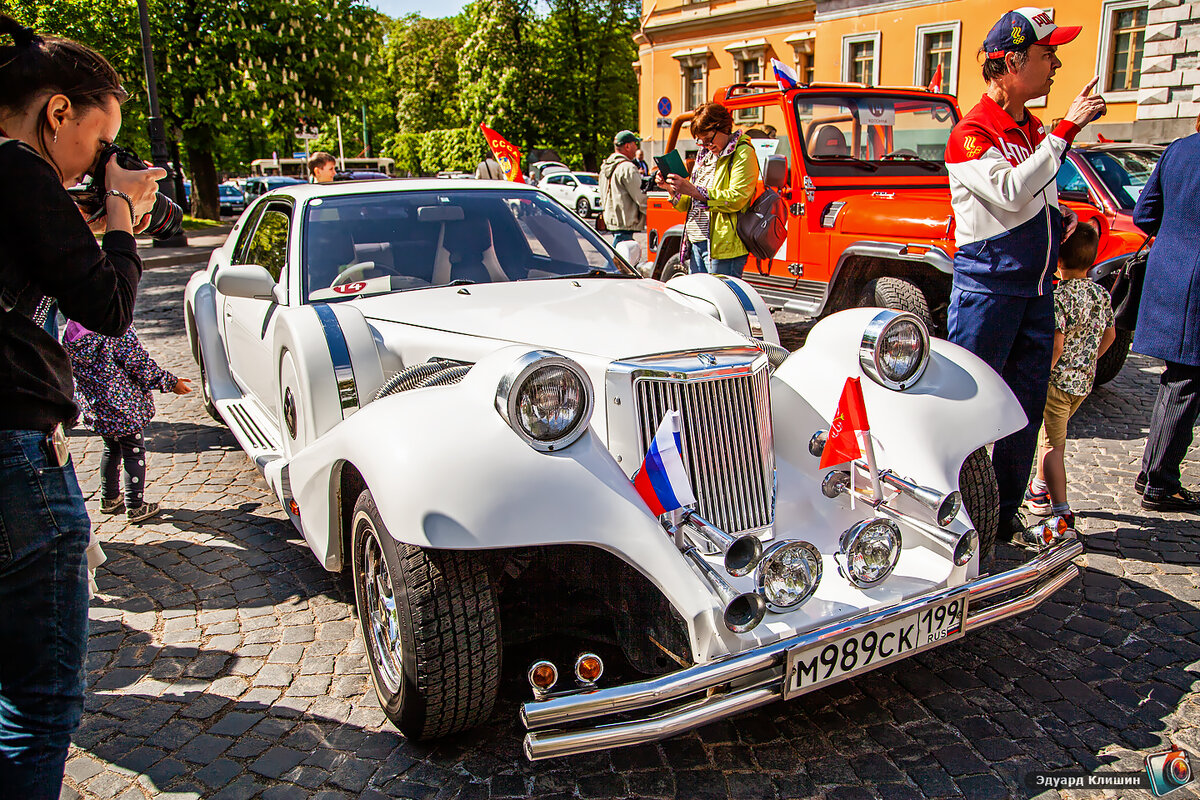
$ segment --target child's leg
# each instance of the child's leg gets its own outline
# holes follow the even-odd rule
[[[1039,442],[1038,472],[1044,481],[1051,500],[1051,510],[1056,513],[1062,510],[1067,503],[1065,468],[1064,460],[1067,423],[1071,413],[1073,396],[1062,391],[1052,384],[1048,389],[1044,418],[1043,434]]]
[[[1039,466],[1047,486],[1053,506],[1057,507],[1068,503],[1065,468],[1065,443],[1060,446],[1052,446],[1043,451]]]
[[[120,498],[120,479],[122,446],[117,438],[102,436],[104,447],[100,461],[101,485],[101,502],[111,501]]]
[[[135,509],[142,505],[145,485],[146,465],[146,457],[143,433],[139,431],[120,438],[125,476],[125,500],[127,509]]]

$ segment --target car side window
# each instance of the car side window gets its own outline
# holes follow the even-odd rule
[[[275,281],[278,281],[286,262],[288,236],[290,225],[290,214],[286,205],[271,205],[262,214],[249,241],[242,263],[257,264],[265,268]]]
[[[1056,179],[1057,187],[1059,192],[1070,191],[1088,193],[1088,188],[1087,184],[1076,165],[1067,159],[1061,166]]]
[[[548,184],[561,184],[563,181],[561,176],[550,176],[545,179]]]
[[[247,249],[251,240],[259,218],[262,214],[264,207],[260,205],[251,212],[241,229],[231,257],[231,263],[236,264],[248,263],[245,257]]]
[[[564,184],[570,188],[575,188],[577,185],[575,180],[571,178],[564,178],[563,180]]]

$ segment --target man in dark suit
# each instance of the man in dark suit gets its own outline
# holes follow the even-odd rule
[[[1200,160],[1200,118],[1196,134],[1175,141],[1166,149],[1140,196],[1132,217],[1139,228],[1156,237],[1148,259],[1133,348],[1137,352],[1163,359],[1166,364],[1152,416],[1140,474],[1134,486],[1143,493],[1142,508],[1159,511],[1200,511],[1200,493],[1181,486],[1181,464],[1193,439],[1193,428],[1200,413],[1200,173],[1194,167]]]

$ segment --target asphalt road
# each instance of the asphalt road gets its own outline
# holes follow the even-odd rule
[[[1135,355],[1117,380],[1095,392],[1071,423],[1067,464],[1086,551],[1084,576],[1032,614],[813,694],[652,745],[532,764],[521,755],[517,707],[529,692],[520,674],[532,654],[508,651],[502,699],[492,720],[479,730],[433,746],[409,744],[386,723],[369,684],[347,585],[321,569],[226,429],[206,416],[196,396],[160,395],[158,416],[146,430],[150,498],[163,501],[162,517],[136,527],[98,514],[97,473],[101,441],[81,430],[71,437],[72,452],[109,561],[99,572],[100,595],[92,602],[87,710],[68,763],[64,798],[510,798],[995,798],[1031,796],[1024,777],[1033,770],[1140,771],[1144,756],[1176,745],[1200,754],[1200,708],[1195,691],[1200,665],[1200,517],[1143,513],[1132,490],[1160,366]],[[143,342],[165,367],[186,378],[199,379],[184,340],[180,298],[192,265],[148,269],[138,301],[137,326]],[[1194,449],[1185,465],[1189,484],[1200,484],[1200,458]],[[780,317],[790,342],[803,334],[804,322]],[[1000,556],[1006,564],[1020,555],[1006,546]],[[1102,796],[1085,790],[1062,797]]]

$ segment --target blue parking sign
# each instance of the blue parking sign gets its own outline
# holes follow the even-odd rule
[[[665,95],[658,100],[657,109],[661,116],[666,116],[670,115],[672,108],[671,100]]]

